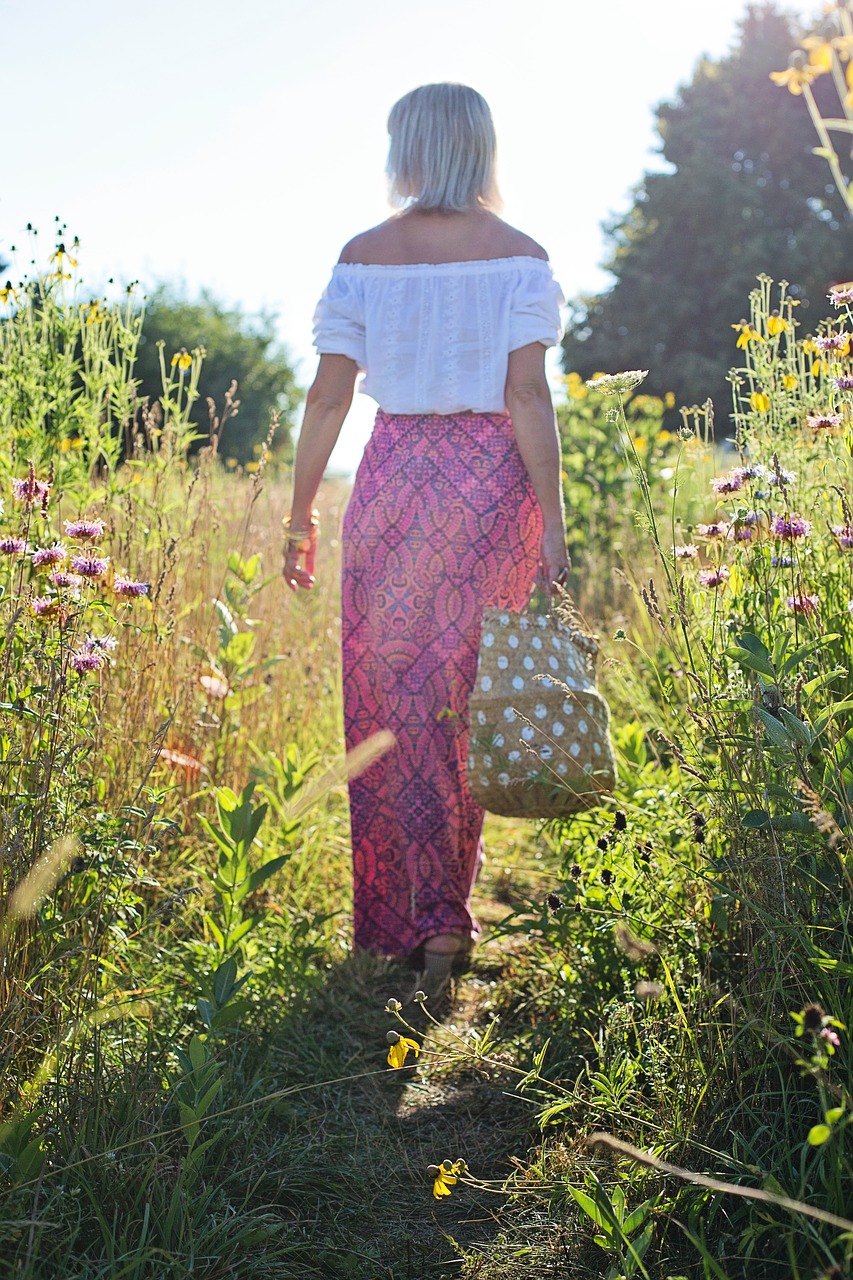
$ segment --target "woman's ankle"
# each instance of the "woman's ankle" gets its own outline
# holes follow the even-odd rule
[[[463,935],[447,933],[436,935],[426,940],[424,944],[424,952],[431,955],[445,955],[454,956],[465,950],[469,944],[469,939]]]

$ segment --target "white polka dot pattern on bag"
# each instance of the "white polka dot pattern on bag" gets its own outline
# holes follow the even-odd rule
[[[591,784],[578,781],[596,771],[599,779],[608,776],[607,708],[600,701],[586,656],[577,649],[567,630],[555,635],[553,621],[541,616],[490,613],[482,639],[482,665],[472,697],[470,775],[475,792],[477,781],[486,792],[526,790],[546,795],[549,781],[588,790]]]

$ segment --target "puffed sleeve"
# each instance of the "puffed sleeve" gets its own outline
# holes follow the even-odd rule
[[[366,354],[363,298],[359,279],[355,273],[342,269],[339,263],[333,270],[331,278],[316,308],[313,320],[314,346],[319,354],[342,354],[355,361],[363,371],[366,367]]]
[[[560,315],[560,307],[566,303],[560,286],[554,278],[549,264],[543,260],[523,269],[513,291],[510,314],[509,333],[509,350],[512,351],[534,342],[539,342],[548,347],[558,344],[563,336],[563,327]]]

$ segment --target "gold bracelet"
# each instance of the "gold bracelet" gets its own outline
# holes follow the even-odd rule
[[[309,519],[309,528],[305,530],[292,530],[291,525],[291,514],[285,515],[282,520],[285,548],[294,548],[301,553],[307,552],[319,534],[319,513],[315,508],[311,513]]]

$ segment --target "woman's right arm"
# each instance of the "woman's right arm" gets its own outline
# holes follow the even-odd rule
[[[316,376],[308,392],[295,455],[293,495],[289,528],[293,531],[308,531],[315,496],[352,401],[358,366],[355,361],[343,355],[323,354],[320,358]],[[301,551],[292,543],[285,543],[283,574],[286,583],[294,590],[301,588],[310,589],[314,583],[314,541],[312,537],[309,551]]]
[[[545,372],[545,348],[541,342],[534,342],[510,352],[505,397],[519,450],[543,516],[541,560],[542,579],[545,586],[564,581],[571,566],[566,546],[565,516],[563,507],[561,454],[550,390]]]

